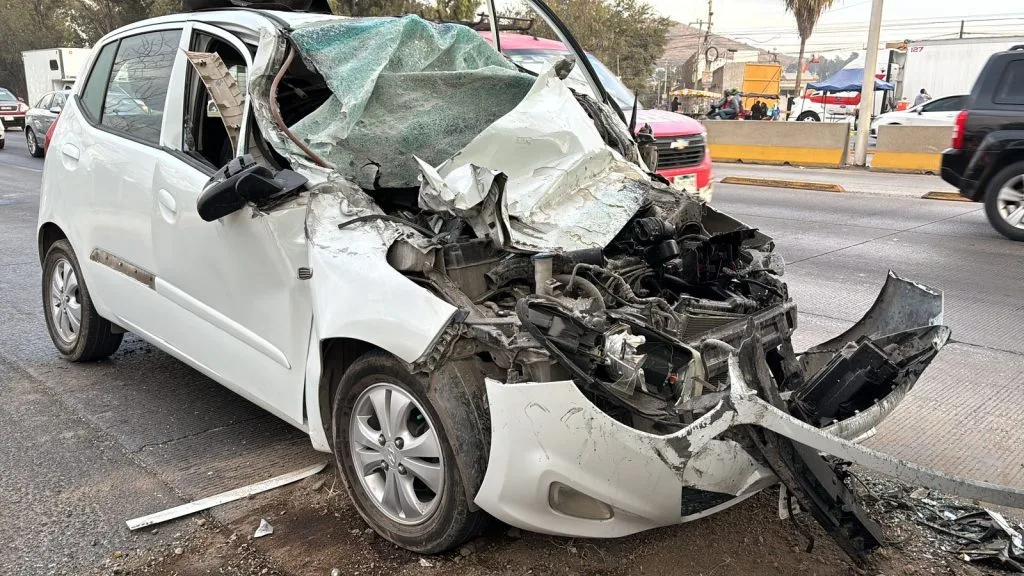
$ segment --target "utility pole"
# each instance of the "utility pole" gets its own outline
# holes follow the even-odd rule
[[[712,9],[712,0],[708,0],[708,25],[704,37],[704,51],[699,52],[697,56],[698,60],[703,59],[705,60],[705,66],[708,67],[708,62],[707,64],[705,53],[710,46],[711,40],[710,36],[711,34],[713,10]],[[701,83],[700,88],[704,90],[703,79],[703,75],[701,75]]]
[[[862,166],[866,165],[868,142],[874,102],[875,74],[882,16],[883,0],[872,0],[872,7],[862,84],[861,96],[855,150],[855,165]]]
[[[961,19],[961,23],[959,33],[959,38],[962,39],[964,35],[964,27],[965,21]]]

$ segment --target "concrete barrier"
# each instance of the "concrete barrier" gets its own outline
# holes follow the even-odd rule
[[[871,162],[871,170],[876,171],[923,173],[939,174],[941,165],[941,152],[950,146],[952,128],[948,126],[923,126],[883,125],[878,128],[876,149]]]
[[[846,165],[849,143],[849,123],[787,122],[737,121],[710,120],[703,123],[708,133],[708,143],[712,159],[716,162],[740,162],[758,164],[787,164],[795,166],[842,167]]]

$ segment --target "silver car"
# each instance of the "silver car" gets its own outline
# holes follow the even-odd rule
[[[66,102],[69,91],[59,91],[46,94],[41,98],[26,112],[24,133],[29,152],[33,157],[42,158],[45,152],[44,147],[45,136],[50,127],[62,110]]]

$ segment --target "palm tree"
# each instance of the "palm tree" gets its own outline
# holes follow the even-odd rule
[[[801,84],[806,42],[810,37],[817,22],[824,11],[833,5],[834,0],[783,0],[787,11],[793,13],[796,20],[800,39],[800,47],[796,80],[794,91],[799,91]]]

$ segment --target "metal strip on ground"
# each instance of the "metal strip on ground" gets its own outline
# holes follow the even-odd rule
[[[958,193],[954,192],[934,191],[930,191],[922,196],[923,199],[927,199],[951,201],[964,202],[971,202],[971,200],[962,196]]]
[[[318,464],[243,487],[198,500],[156,513],[126,521],[127,527],[131,530],[135,530],[202,511],[218,505],[237,500],[289,484],[313,475],[325,469],[327,465],[325,461]]]
[[[750,186],[757,186],[777,188],[785,188],[831,192],[840,193],[846,191],[840,184],[816,182],[758,178],[735,176],[728,176],[719,181],[724,184],[730,184]]]

